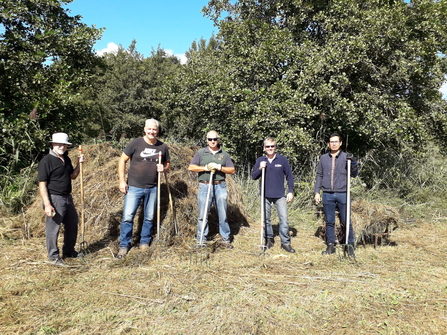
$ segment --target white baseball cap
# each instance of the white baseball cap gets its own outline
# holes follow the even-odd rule
[[[59,143],[63,144],[72,145],[72,143],[68,142],[68,135],[65,133],[54,133],[52,136],[52,140],[48,143]]]

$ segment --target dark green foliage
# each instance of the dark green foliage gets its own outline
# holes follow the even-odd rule
[[[100,37],[100,30],[81,24],[79,16],[72,17],[62,5],[71,1],[45,0],[4,0],[0,8],[0,122],[2,129],[0,136],[0,166],[15,171],[30,164],[43,148],[51,133],[59,131],[66,131],[74,138],[79,134],[77,130],[83,126],[77,123],[81,117],[73,104],[73,99],[79,89],[88,82],[97,59],[92,50],[93,43]]]
[[[133,41],[127,50],[120,46],[119,50],[115,53],[111,53],[104,56],[105,67],[100,69],[91,89],[83,95],[86,104],[93,112],[94,118],[90,118],[88,130],[89,134],[95,137],[99,136],[108,139],[118,140],[123,137],[132,138],[141,136],[145,119],[152,118],[161,119],[164,100],[164,82],[181,66],[179,61],[175,56],[170,56],[162,49],[153,50],[150,57],[144,58],[136,49],[136,41]]]
[[[442,144],[446,143],[446,103],[441,97],[439,90],[447,70],[445,57],[447,38],[446,24],[447,1],[416,1],[411,5],[402,1],[360,1],[342,0],[330,1],[284,0],[242,1],[212,0],[204,11],[219,27],[219,34],[209,43],[191,51],[189,61],[172,87],[171,108],[166,114],[166,119],[171,120],[170,131],[197,139],[203,138],[207,129],[214,128],[222,133],[226,146],[240,163],[250,163],[261,154],[261,140],[267,136],[275,136],[278,140],[281,150],[296,166],[310,168],[325,148],[326,135],[335,131],[349,138],[349,150],[360,156],[366,155],[369,150],[389,148],[399,152],[404,148],[419,150],[429,141],[435,140]]]

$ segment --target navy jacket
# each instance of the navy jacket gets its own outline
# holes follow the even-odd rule
[[[345,152],[340,151],[335,159],[334,179],[333,188],[331,185],[331,178],[332,156],[330,152],[321,156],[317,170],[315,187],[314,188],[314,193],[319,193],[321,189],[324,192],[347,192],[347,160]],[[357,162],[351,162],[351,177],[356,177],[358,174],[358,166]]]
[[[265,174],[265,197],[270,198],[279,198],[284,197],[285,193],[284,184],[284,177],[286,178],[288,187],[288,193],[293,193],[294,184],[294,180],[290,166],[288,160],[283,156],[277,153],[271,164],[266,155],[258,158],[255,164],[254,168],[252,172],[252,177],[255,181],[260,178],[263,172],[259,169],[261,161],[265,161],[267,162]]]

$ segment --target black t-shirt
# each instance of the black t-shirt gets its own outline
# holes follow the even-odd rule
[[[47,181],[47,189],[49,194],[58,195],[67,195],[72,193],[71,175],[74,170],[72,163],[66,152],[64,154],[64,162],[59,158],[51,154],[46,155],[40,162],[38,168],[38,181]]]
[[[149,188],[157,185],[158,175],[156,165],[158,164],[159,152],[162,152],[162,163],[170,160],[168,148],[166,144],[158,140],[154,145],[149,144],[141,137],[133,140],[128,144],[124,150],[124,152],[127,156],[131,157],[130,162],[130,166],[128,172],[128,185],[141,188]]]

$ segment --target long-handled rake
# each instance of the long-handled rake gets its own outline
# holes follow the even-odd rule
[[[260,237],[260,241],[259,248],[260,246],[262,252],[264,253],[266,249],[265,239],[264,235],[265,227],[265,168],[262,169],[261,180],[261,192],[260,197],[261,207],[260,205],[261,211],[261,226]]]
[[[154,242],[153,247],[151,251],[151,256],[157,258],[162,256],[159,252],[159,247],[166,247],[166,245],[165,241],[161,241],[160,238],[160,233],[161,213],[161,209],[160,211],[161,205],[161,174],[164,172],[158,172],[157,191],[157,232],[156,239]],[[158,164],[162,164],[162,153],[163,152],[159,151],[158,160]]]
[[[216,170],[211,170],[210,174],[208,190],[203,213],[201,225],[200,230],[200,238],[197,242],[195,249],[196,252],[191,251],[191,263],[193,259],[192,257],[194,253],[196,256],[195,260],[197,264],[199,260],[201,264],[205,261],[208,265],[209,254],[209,250],[205,250],[205,254],[203,251],[208,248],[204,242],[203,243],[204,232],[207,222],[208,211],[208,207],[212,186],[213,188],[213,177]],[[200,256],[199,257],[197,251],[199,251]]]
[[[174,231],[175,235],[178,235],[179,231],[178,230],[178,225],[176,219],[174,207],[171,190],[170,187],[166,173],[164,173],[165,179],[166,184],[169,198],[169,202],[172,218],[174,226]]]
[[[347,183],[346,206],[346,218],[345,227],[346,231],[345,236],[344,254],[345,258],[347,256],[351,257],[352,254],[355,259],[354,249],[354,246],[348,243],[349,239],[349,235],[351,222],[351,201],[350,190],[351,168],[351,157],[347,157]]]
[[[160,230],[160,221],[161,213],[160,209],[161,191],[161,172],[158,172],[157,192],[157,239],[159,242]],[[162,157],[162,153],[160,150],[159,153],[158,164],[161,164]]]
[[[85,214],[84,195],[83,174],[83,162],[79,162],[80,168],[80,186],[81,214],[81,241],[79,244],[79,249],[81,254],[84,255],[88,252],[88,245],[84,238],[85,232]],[[79,155],[82,155],[82,147],[80,144],[79,149]]]
[[[211,191],[211,190],[213,186],[213,176],[215,171],[213,170],[211,170],[209,184],[205,205],[204,212],[202,219],[201,230],[200,237],[200,241],[199,239],[198,244],[202,245],[203,243],[203,238],[204,232],[207,222],[208,211],[208,207]]]

